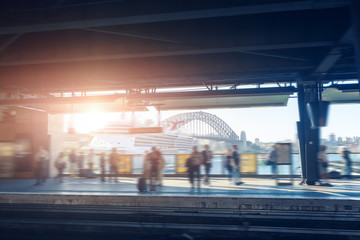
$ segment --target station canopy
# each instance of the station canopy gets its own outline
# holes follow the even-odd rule
[[[349,1],[315,0],[228,0],[221,1],[209,0],[153,0],[125,0],[97,1],[93,0],[39,1],[17,0],[1,2],[0,13],[0,108],[17,106],[28,107],[52,113],[80,112],[95,108],[105,111],[143,111],[150,105],[164,109],[186,109],[265,106],[285,106],[290,95],[296,93],[297,83],[313,84],[314,80],[325,84],[344,83],[357,78],[354,44],[354,29],[351,18]],[[355,83],[353,90],[359,89]]]

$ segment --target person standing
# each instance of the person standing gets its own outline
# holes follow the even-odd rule
[[[209,147],[209,145],[204,145],[204,150],[202,152],[203,162],[205,169],[205,177],[204,184],[206,185],[210,185],[210,172],[212,165],[212,160],[213,156],[212,152]]]
[[[93,149],[90,149],[90,151],[87,157],[88,162],[88,166],[91,172],[92,170],[93,172],[93,166],[96,155]]]
[[[152,147],[152,149],[150,153],[148,154],[148,158],[150,165],[150,191],[155,191],[156,189],[156,183],[158,179],[159,164],[160,160],[159,157],[159,153],[156,148],[157,147]]]
[[[35,185],[39,185],[46,182],[46,174],[49,158],[49,154],[41,144],[39,147],[39,149],[37,153],[36,151],[35,158],[35,167],[36,177],[36,181]]]
[[[197,186],[199,190],[200,188],[200,184],[201,180],[200,175],[200,166],[203,162],[202,154],[197,150],[197,146],[193,146],[193,151],[190,156],[188,160],[187,164],[189,168],[188,170],[189,174],[189,179],[191,184],[191,188],[194,189],[194,187],[195,177],[197,180]]]
[[[80,152],[79,156],[77,158],[78,175],[79,176],[85,176],[84,173],[84,166],[85,156],[83,152]]]
[[[347,147],[344,147],[341,154],[343,159],[344,166],[343,170],[343,174],[345,178],[351,179],[352,169],[352,162],[350,158],[350,152]]]
[[[72,150],[69,156],[70,168],[70,173],[72,176],[76,176],[77,159],[77,157],[75,149],[72,149]]]
[[[103,151],[100,155],[100,160],[101,176],[101,181],[104,182],[105,182],[105,174],[106,170],[105,172],[106,164],[105,154]]]
[[[66,164],[64,160],[64,156],[63,152],[60,152],[58,156],[55,161],[55,166],[58,172],[58,174],[55,178],[55,180],[58,180],[59,182],[63,182],[63,171],[66,167]]]
[[[146,180],[147,184],[150,184],[150,178],[151,164],[149,160],[149,151],[146,150],[144,153],[143,158],[143,176]]]
[[[117,152],[116,153],[116,148],[113,148],[109,158],[110,166],[110,171],[111,177],[110,175],[109,181],[114,180],[116,182],[118,182],[118,166],[119,156]]]
[[[276,146],[274,146],[276,145],[272,146],[272,149],[269,155],[268,164],[269,166],[270,164],[271,168],[272,177],[275,178],[277,174],[276,157]]]
[[[231,149],[229,149],[226,151],[225,168],[228,172],[228,177],[229,181],[232,181],[233,176],[233,172],[234,162],[232,157],[232,153]]]
[[[234,162],[233,173],[234,179],[234,183],[237,185],[243,184],[243,182],[241,180],[241,172],[240,161],[238,151],[238,147],[237,145],[233,145],[233,147],[232,158]]]
[[[320,176],[321,179],[326,180],[329,178],[328,175],[327,170],[329,163],[327,157],[326,150],[326,146],[322,145],[320,148],[320,151],[318,153],[318,165]],[[329,184],[324,184],[327,185]],[[321,182],[320,183],[321,185]]]
[[[157,151],[159,164],[158,165],[157,182],[158,186],[162,186],[163,184],[163,172],[165,165],[165,161],[162,155],[162,154],[158,148]]]

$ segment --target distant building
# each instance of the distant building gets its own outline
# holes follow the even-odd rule
[[[241,131],[240,138],[240,143],[239,150],[240,152],[244,152],[247,151],[247,146],[246,135],[245,131]]]
[[[330,145],[334,146],[336,143],[336,138],[334,133],[331,133],[329,136],[329,141]]]
[[[338,144],[342,144],[343,140],[342,137],[338,137],[337,142]]]
[[[259,138],[255,138],[255,145],[260,145],[260,141]]]

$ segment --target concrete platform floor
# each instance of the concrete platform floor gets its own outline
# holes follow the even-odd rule
[[[271,179],[243,178],[244,184],[237,186],[232,182],[225,178],[212,178],[210,187],[203,184],[200,189],[191,190],[190,185],[187,178],[165,178],[163,186],[157,188],[155,192],[138,193],[137,188],[137,178],[130,178],[120,177],[118,183],[110,182],[101,182],[99,178],[91,179],[72,177],[65,177],[62,184],[54,179],[48,179],[44,185],[34,185],[35,179],[22,180],[4,179],[0,180],[0,193],[30,193],[76,195],[95,195],[136,196],[140,195],[157,196],[198,196],[254,198],[284,198],[307,199],[333,199],[356,200],[360,200],[360,179],[348,180],[343,179],[329,180],[333,187],[299,185],[299,179],[294,180],[294,186],[276,186],[275,180]],[[281,179],[281,183],[289,180]]]

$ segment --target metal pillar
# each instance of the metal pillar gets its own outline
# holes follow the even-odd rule
[[[352,19],[354,27],[354,42],[355,50],[356,62],[358,74],[357,73],[359,84],[359,92],[360,90],[360,1],[358,0],[352,0],[351,10],[352,14]]]
[[[318,165],[317,157],[319,148],[320,138],[320,133],[319,128],[313,129],[311,127],[310,119],[307,111],[306,110],[306,104],[313,101],[318,101],[317,97],[319,89],[319,85],[313,85],[305,87],[299,80],[298,82],[298,99],[299,117],[300,121],[297,123],[300,152],[301,168],[303,181],[301,182],[309,185],[313,185],[319,180]]]

